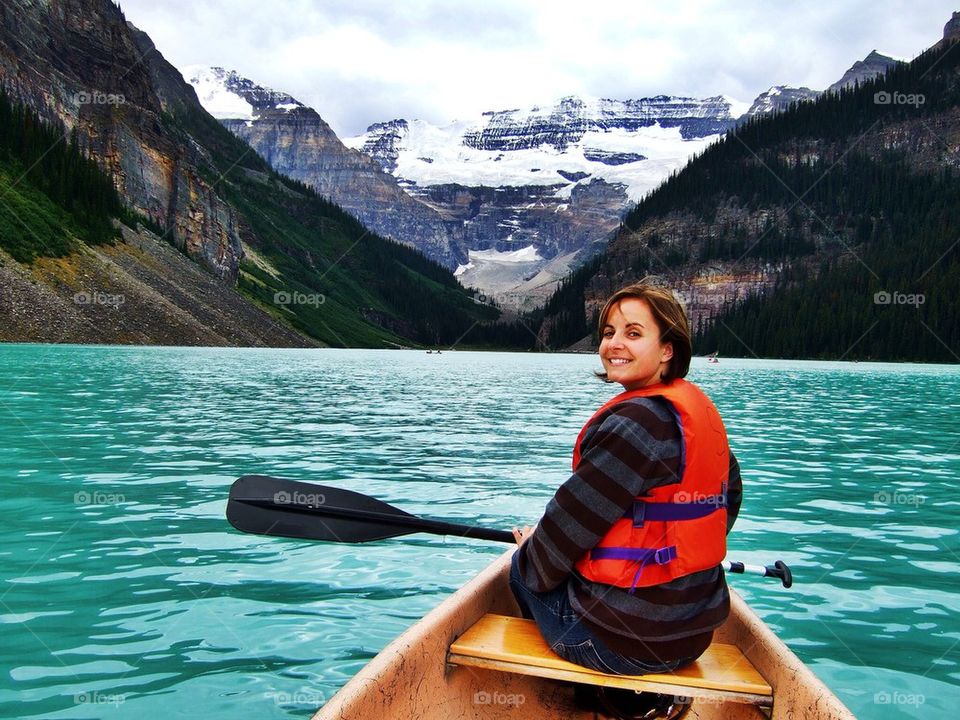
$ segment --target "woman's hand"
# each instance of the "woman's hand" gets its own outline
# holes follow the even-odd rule
[[[520,546],[529,539],[534,529],[529,526],[525,526],[522,528],[513,528],[512,532],[516,542]]]

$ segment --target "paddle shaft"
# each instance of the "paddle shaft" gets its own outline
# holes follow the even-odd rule
[[[491,529],[428,519],[412,516],[408,517],[353,508],[342,508],[329,505],[314,506],[293,504],[284,504],[284,511],[309,515],[337,517],[372,523],[380,523],[409,528],[413,532],[422,532],[439,535],[450,535],[508,543],[516,541],[511,531]],[[271,498],[243,498],[241,502],[263,508],[276,509],[278,504]]]

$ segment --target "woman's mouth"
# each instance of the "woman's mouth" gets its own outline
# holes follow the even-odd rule
[[[623,365],[628,364],[632,360],[624,358],[608,358],[608,362],[612,365]]]

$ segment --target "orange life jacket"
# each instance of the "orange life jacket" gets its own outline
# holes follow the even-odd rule
[[[604,404],[583,427],[574,446],[573,467],[575,471],[580,461],[580,446],[586,431],[615,405],[636,397],[662,396],[671,404],[678,418],[682,435],[680,475],[676,483],[658,487],[635,499],[633,505],[574,567],[587,580],[629,588],[653,586],[718,565],[726,555],[726,493],[729,470],[729,448],[724,426],[717,410],[708,397],[694,385],[681,378],[666,384],[659,383],[637,390],[623,392]]]

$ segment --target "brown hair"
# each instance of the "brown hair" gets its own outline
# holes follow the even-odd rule
[[[673,354],[662,377],[663,383],[668,383],[676,378],[682,378],[687,375],[692,354],[692,345],[689,324],[684,308],[669,289],[652,284],[645,279],[622,288],[609,297],[600,313],[598,324],[598,335],[601,339],[604,327],[612,308],[625,298],[636,298],[646,302],[657,324],[660,334],[660,342],[672,344]],[[609,383],[606,373],[596,373],[598,377]]]

